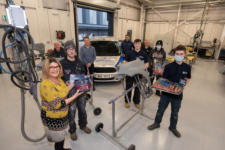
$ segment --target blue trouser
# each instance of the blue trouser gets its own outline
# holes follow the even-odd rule
[[[79,120],[78,121],[78,125],[79,125],[81,129],[85,127],[86,127],[87,123],[87,114],[85,109],[86,105],[86,98],[87,94],[85,93],[81,95],[80,95],[77,99],[70,103],[70,106],[68,114],[69,118],[69,128],[70,126],[69,132],[72,133],[76,132],[76,126],[75,119],[76,111],[76,107],[78,110],[78,116]]]
[[[181,103],[182,99],[178,99],[162,94],[162,95],[159,102],[158,107],[158,108],[155,119],[155,123],[160,124],[162,120],[163,115],[165,111],[169,104],[170,102],[171,104],[171,111],[170,124],[170,128],[175,129],[176,129],[177,124],[178,120],[178,113],[181,106]]]
[[[134,104],[139,104],[140,102],[140,92],[138,87],[139,86],[135,87],[134,91],[133,100]],[[132,87],[135,82],[136,84],[135,78],[133,77],[126,76],[126,90],[130,89]],[[129,100],[130,103],[131,99],[132,89],[129,93],[128,91],[128,95],[127,93]],[[125,102],[128,103],[128,101],[126,95],[125,96]]]

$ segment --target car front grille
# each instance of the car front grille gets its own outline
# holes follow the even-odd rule
[[[97,67],[95,69],[94,67],[94,72],[97,73],[113,73],[117,71],[116,69],[111,67],[106,68],[100,67],[102,68]]]
[[[95,80],[114,80],[115,77],[111,78],[96,78],[94,77]]]

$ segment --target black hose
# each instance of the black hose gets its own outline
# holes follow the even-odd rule
[[[35,69],[35,63],[33,66],[31,63],[32,59],[34,62],[34,42],[32,37],[29,32],[23,29],[14,27],[9,25],[0,25],[0,28],[4,28],[6,31],[3,36],[2,41],[2,46],[3,50],[4,58],[0,57],[0,61],[6,62],[7,66],[12,74],[11,76],[11,80],[14,84],[15,85],[21,89],[21,105],[22,109],[21,120],[21,132],[25,139],[31,142],[36,142],[40,141],[46,137],[44,134],[41,138],[36,139],[32,139],[28,137],[25,131],[25,127],[24,123],[25,119],[25,95],[24,97],[25,91],[23,90],[33,90],[31,84],[39,82],[37,73]],[[14,61],[8,60],[8,59],[5,46],[5,43],[7,37],[12,44],[15,51],[17,46],[19,51],[18,60],[16,57],[16,61]],[[26,60],[28,64],[27,69],[29,71],[21,70],[13,71],[12,66],[11,68],[10,63],[15,64],[21,64],[25,62]],[[31,40],[31,44],[32,46],[31,51],[29,51],[27,42],[23,35],[23,32],[27,34],[29,39]],[[38,97],[34,98],[40,110],[41,110],[41,106],[37,98]],[[19,36],[19,40],[13,38],[13,34],[17,36]],[[19,83],[15,82],[14,77],[18,80]],[[25,58],[21,58],[21,56],[24,57],[25,55]],[[29,83],[29,86],[25,85]],[[25,53],[21,55],[20,56],[21,53]],[[16,75],[20,74],[19,75],[19,76]]]
[[[0,25],[0,28],[5,27],[11,28],[7,30],[4,34],[2,39],[2,43],[3,53],[5,58],[1,58],[0,56],[0,60],[7,63],[11,63],[16,64],[24,62],[30,58],[32,55],[33,57],[34,52],[33,51],[34,47],[34,43],[33,39],[30,34],[30,32],[29,34],[26,30],[22,29],[18,29],[12,26],[2,25]],[[5,45],[5,41],[9,33],[12,33],[12,31],[18,31],[23,42],[24,42],[25,46],[25,54],[27,54],[26,58],[22,59],[24,60],[16,61],[11,61],[7,59],[7,55]],[[32,47],[31,52],[30,54],[26,52],[29,52],[28,47],[26,41],[23,36],[21,31],[25,32],[31,39],[31,41]],[[14,41],[9,41],[12,42]]]
[[[25,131],[25,124],[24,126],[25,118],[25,99],[24,92],[25,91],[21,90],[21,100],[22,98],[21,105],[22,110],[21,119],[21,130],[22,134],[26,140],[30,141],[31,142],[38,142],[42,140],[47,136],[45,135],[44,135],[41,137],[37,139],[32,139],[29,137],[27,135]],[[40,104],[38,100],[36,100],[37,104],[40,110]]]

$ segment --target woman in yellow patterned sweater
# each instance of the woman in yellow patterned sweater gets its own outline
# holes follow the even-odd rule
[[[48,141],[53,142],[55,142],[55,150],[72,150],[70,149],[64,149],[63,146],[66,133],[67,135],[69,122],[68,121],[68,104],[73,100],[78,97],[81,93],[80,94],[78,90],[72,97],[68,98],[67,97],[69,90],[70,90],[74,87],[74,83],[72,83],[68,86],[66,86],[64,82],[61,79],[62,75],[63,77],[62,67],[60,63],[56,58],[51,57],[45,60],[42,70],[42,75],[44,80],[42,82],[40,86],[40,95],[42,99],[42,107],[41,116],[45,131]]]

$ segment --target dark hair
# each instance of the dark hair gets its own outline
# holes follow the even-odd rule
[[[129,37],[131,36],[127,34],[124,36],[129,36]]]
[[[135,39],[134,42],[135,43],[141,42],[141,40],[139,39]]]
[[[156,45],[161,44],[159,45],[163,46],[163,41],[162,40],[158,40],[156,43]]]
[[[178,45],[175,49],[175,53],[177,51],[184,51],[186,54],[186,47],[182,45]]]
[[[89,39],[89,37],[87,36],[82,38],[84,39],[82,40],[86,39]]]

